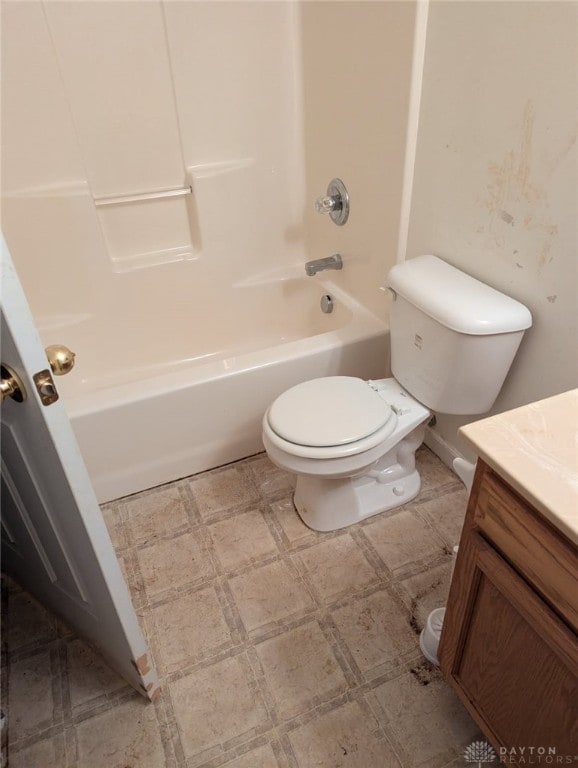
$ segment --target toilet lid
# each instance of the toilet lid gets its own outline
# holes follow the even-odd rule
[[[392,417],[391,407],[364,381],[353,377],[336,376],[314,379],[294,386],[278,397],[269,409],[268,416],[269,425],[274,432],[286,441],[300,445],[316,447],[326,447],[348,444],[365,438],[384,426]]]

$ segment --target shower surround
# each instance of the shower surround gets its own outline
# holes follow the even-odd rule
[[[269,402],[290,385],[315,376],[342,374],[376,377],[388,374],[387,309],[382,282],[397,253],[415,13],[415,3],[171,2],[55,2],[2,3],[3,228],[44,344],[65,343],[77,354],[77,366],[68,378],[57,382],[101,502],[261,451],[260,419]],[[336,174],[346,181],[353,205],[349,222],[342,229],[314,212],[313,202]],[[305,277],[304,262],[341,252],[345,268],[339,273]],[[335,313],[322,315],[318,302],[326,292],[334,297]],[[339,71],[327,66],[337,56]]]

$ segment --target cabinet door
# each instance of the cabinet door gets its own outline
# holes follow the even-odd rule
[[[461,542],[466,544],[461,570],[456,569],[456,579],[467,586],[466,594],[458,585],[451,592],[447,615],[453,613],[454,618],[444,630],[440,652],[444,673],[496,747],[514,748],[519,756],[521,747],[539,747],[553,748],[559,756],[574,755],[578,741],[578,653],[576,636],[532,590],[522,578],[476,533],[470,530]]]

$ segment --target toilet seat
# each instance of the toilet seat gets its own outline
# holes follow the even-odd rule
[[[296,456],[321,459],[351,456],[371,449],[381,443],[395,430],[397,418],[390,406],[367,382],[355,377],[334,376],[315,379],[299,384],[283,393],[270,407],[263,420],[263,429],[269,440],[281,450]]]

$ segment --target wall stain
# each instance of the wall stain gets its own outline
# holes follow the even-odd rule
[[[577,134],[575,131],[570,137],[566,144],[562,148],[553,159],[548,170],[547,175],[549,177],[554,173],[566,156],[571,150],[577,140]]]
[[[520,239],[524,245],[529,244],[539,272],[552,259],[551,250],[558,233],[558,226],[551,222],[547,194],[532,166],[535,117],[535,109],[532,101],[528,100],[523,111],[520,134],[516,147],[508,151],[501,162],[489,162],[488,167],[489,178],[485,205],[490,215],[489,232],[491,239],[490,247],[505,250],[508,244],[512,245],[512,238]],[[565,146],[555,164],[559,164],[572,146],[572,141]],[[512,253],[518,253],[516,248]]]
[[[551,303],[555,303],[557,299],[557,295],[551,295],[546,297],[549,302]]]

